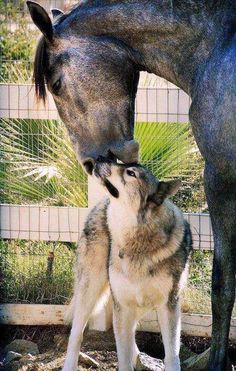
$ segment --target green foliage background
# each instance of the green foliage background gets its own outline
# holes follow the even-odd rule
[[[24,13],[24,8],[25,0],[19,0],[17,7],[15,2],[0,0],[0,12],[1,16],[0,29],[0,63],[1,67],[0,72],[0,82],[13,82],[17,83],[30,82],[32,74],[32,58],[38,34],[36,30],[29,21],[29,16]]]

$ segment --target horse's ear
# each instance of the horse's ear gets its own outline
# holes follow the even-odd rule
[[[153,202],[158,206],[162,204],[165,198],[169,197],[167,196],[172,196],[176,194],[179,189],[181,185],[181,180],[177,180],[179,179],[175,180],[174,180],[166,182],[161,181],[158,183],[158,187],[156,193],[148,197],[148,200]]]
[[[55,8],[51,9],[51,10],[53,17],[54,18],[55,18],[60,15],[64,14],[65,13],[61,10],[57,8]]]
[[[33,1],[27,1],[27,5],[32,19],[35,24],[43,34],[47,41],[51,42],[53,38],[53,28],[51,20],[48,14],[44,8],[40,5],[37,3]]]

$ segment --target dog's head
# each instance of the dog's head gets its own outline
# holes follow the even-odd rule
[[[181,184],[181,180],[175,180],[166,182],[160,181],[144,167],[138,164],[120,164],[109,162],[97,162],[92,175],[105,187],[112,199],[116,199],[125,204],[137,209],[144,208],[149,203],[159,206],[162,204],[166,197],[174,195],[178,190]]]

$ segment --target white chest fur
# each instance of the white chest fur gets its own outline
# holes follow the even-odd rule
[[[108,208],[108,213],[107,217],[110,233],[111,231],[113,244],[116,246],[121,246],[125,244],[124,238],[128,230],[136,226],[137,224],[137,213],[136,213],[131,209],[127,208],[117,200],[112,200]]]
[[[173,285],[173,281],[171,276],[166,271],[162,269],[153,276],[149,271],[156,262],[149,257],[145,255],[145,250],[146,246],[140,246],[143,251],[140,256],[140,259],[133,259],[123,251],[127,245],[126,237],[130,230],[137,227],[137,218],[132,210],[128,210],[117,202],[109,206],[108,211],[108,223],[111,235],[112,245],[110,258],[111,262],[109,270],[109,276],[111,287],[116,299],[121,305],[130,306],[146,309],[152,309],[168,301],[168,297]]]
[[[168,275],[162,273],[153,277],[147,277],[141,280],[136,277],[125,276],[124,272],[120,272],[116,270],[111,267],[109,271],[110,282],[114,296],[115,295],[116,300],[122,305],[125,306],[133,306],[147,310],[155,308],[165,303],[167,303],[169,295],[173,285],[172,278]]]

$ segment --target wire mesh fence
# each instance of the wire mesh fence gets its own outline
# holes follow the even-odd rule
[[[70,209],[66,208],[62,217],[56,216],[55,209],[47,209],[47,206],[57,207],[62,206],[85,208],[89,206],[88,197],[88,179],[78,163],[65,128],[58,116],[52,97],[48,95],[45,107],[36,105],[33,88],[31,82],[34,51],[39,34],[30,19],[24,1],[18,0],[0,0],[0,18],[1,22],[0,57],[1,62],[0,81],[0,134],[1,140],[0,163],[0,201],[2,205],[0,217],[1,231],[0,251],[1,302],[64,304],[71,297],[75,243],[78,238],[78,230],[82,225],[82,220],[69,218]],[[136,102],[136,115],[135,136],[140,144],[140,160],[159,178],[182,178],[183,187],[174,200],[184,212],[190,213],[195,226],[195,247],[199,247],[199,251],[194,252],[190,270],[189,286],[185,294],[185,311],[210,313],[210,288],[212,257],[212,251],[202,251],[213,247],[210,222],[208,216],[200,213],[208,213],[203,187],[203,162],[194,140],[188,120],[189,98],[185,93],[171,84],[154,76],[143,73],[140,79]],[[55,7],[67,10],[78,1],[50,0],[41,0],[40,3],[48,10]],[[8,204],[24,205],[24,209],[15,206],[15,212]],[[32,204],[37,208],[33,213]],[[54,223],[50,228],[50,218]],[[48,220],[45,215],[51,215]]]

